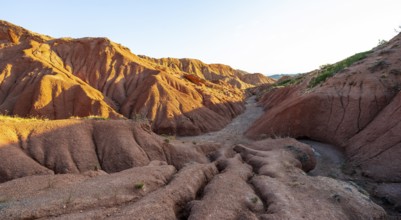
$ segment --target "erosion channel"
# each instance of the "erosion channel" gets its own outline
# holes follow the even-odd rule
[[[237,117],[222,130],[195,137],[162,137],[155,134],[146,126],[129,120],[88,120],[44,121],[32,122],[32,128],[27,129],[30,135],[35,132],[41,133],[12,141],[3,147],[3,152],[14,158],[25,158],[37,167],[22,164],[19,168],[22,178],[10,176],[11,180],[0,184],[0,219],[151,219],[228,219],[384,219],[386,214],[382,207],[377,205],[352,182],[337,180],[344,160],[342,154],[329,145],[308,141],[301,142],[291,138],[279,138],[254,141],[245,138],[242,134],[264,111],[258,106],[255,97],[250,97],[246,103],[246,111]],[[47,158],[74,158],[70,161],[51,160],[57,166],[32,159],[43,151],[30,155],[21,150],[21,145],[31,152],[37,149],[58,149]],[[11,135],[19,129],[19,122],[4,122],[4,129],[8,129]],[[58,142],[48,142],[67,135],[74,144],[66,143],[62,145]],[[14,168],[13,161],[2,161],[5,174],[10,173],[8,167]],[[40,131],[38,127],[45,129],[57,125],[60,129],[48,133]],[[62,165],[72,171],[64,175],[57,167]],[[89,161],[83,154],[82,149],[93,159]],[[30,176],[29,171],[35,174],[43,170],[47,172]],[[96,152],[101,152],[98,157]]]

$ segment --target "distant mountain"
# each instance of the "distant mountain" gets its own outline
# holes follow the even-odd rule
[[[153,130],[159,133],[169,134],[192,135],[220,129],[244,110],[245,93],[243,89],[266,83],[274,82],[261,74],[249,74],[221,64],[208,65],[198,60],[184,59],[155,59],[133,54],[128,49],[105,38],[83,38],[79,39],[63,38],[57,39],[34,33],[4,21],[0,21],[0,113],[23,116],[37,116],[52,119],[62,119],[74,116],[84,117],[92,114],[110,118],[124,117],[133,119],[146,118],[151,121]]]
[[[206,64],[199,60],[195,59],[191,59],[185,58],[181,59],[173,58],[160,58],[160,59],[148,57],[143,55],[138,56],[158,65],[171,69],[175,71],[183,71],[186,73],[195,75],[200,78],[213,82],[222,81],[230,84],[238,88],[243,89],[249,88],[264,84],[269,84],[274,83],[275,80],[260,73],[249,73],[245,71],[241,70],[234,69],[228,65],[220,64]]]
[[[277,80],[284,76],[292,76],[297,74],[275,74],[273,75],[272,75],[267,76],[273,79]]]

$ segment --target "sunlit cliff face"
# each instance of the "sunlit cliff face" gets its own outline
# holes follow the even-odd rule
[[[155,59],[132,54],[128,49],[105,38],[92,38],[72,39],[68,38],[56,39],[32,33],[24,29],[5,22],[1,22],[1,46],[0,79],[2,80],[0,96],[0,113],[24,116],[38,116],[53,119],[62,119],[74,116],[82,117],[93,115],[111,118],[148,118],[152,123],[152,128],[160,133],[190,135],[220,129],[244,109],[245,89],[257,85],[274,82],[261,74],[249,74],[243,71],[235,70],[228,66],[219,64],[208,65],[198,60],[184,59]]]

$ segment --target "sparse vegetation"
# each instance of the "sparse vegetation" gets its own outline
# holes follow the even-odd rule
[[[100,170],[98,165],[95,165],[93,170],[95,171],[99,171]]]
[[[251,199],[251,202],[255,204],[259,201],[258,197],[254,196],[256,197],[252,197]]]
[[[297,74],[299,75],[289,76],[283,76],[282,79],[279,80],[273,84],[270,85],[259,92],[258,92],[257,96],[257,100],[261,99],[264,95],[276,89],[277,88],[288,87],[286,86],[296,85],[302,82],[304,78],[304,74]]]
[[[52,176],[49,176],[46,188],[47,189],[53,188],[55,184],[55,182]]]
[[[299,187],[299,186],[303,185],[303,184],[297,181],[293,181],[295,182],[289,182],[288,185],[292,187]]]
[[[339,176],[338,175],[336,172],[333,171],[329,173],[328,172],[327,176],[334,179],[338,179]]]
[[[372,72],[372,73],[378,71],[388,68],[390,65],[389,63],[384,60],[381,60],[377,61],[367,68]]]
[[[360,186],[359,185],[352,181],[347,181],[348,183],[354,187],[362,194],[368,197],[370,196],[368,192]]]
[[[162,134],[160,135],[164,137],[164,141],[163,139],[164,143],[165,143],[169,144],[173,139],[174,141],[176,137],[172,135]]]
[[[40,121],[49,120],[46,118],[36,116],[22,117],[21,117],[17,115],[8,115],[0,114],[0,121],[5,121],[5,120],[18,122],[35,121]]]
[[[111,119],[103,116],[97,115],[90,115],[88,116],[82,117],[76,116],[72,116],[67,119],[70,119],[86,120],[109,120]]]
[[[67,198],[66,197],[65,206],[67,206],[71,205],[72,201],[73,203],[73,198],[72,191],[70,191]]]
[[[81,119],[85,119],[98,120],[109,120],[109,118],[97,115],[91,115],[84,117]]]
[[[195,141],[192,142],[194,146],[195,145],[198,143]]]
[[[401,33],[401,25],[397,28],[399,29],[396,28],[394,29],[397,34],[400,33]]]
[[[274,85],[273,83],[273,87],[283,87],[293,85],[299,84],[302,80],[304,77],[304,75],[300,74],[293,76],[289,76],[286,79],[277,81]]]
[[[0,197],[0,204],[3,203],[7,202],[7,199],[4,197]]]
[[[379,39],[378,42],[377,46],[381,46],[387,43],[387,41],[382,39]]]
[[[132,119],[133,120],[137,122],[143,123],[150,124],[150,122],[148,118],[147,119],[146,115],[139,113],[137,113],[131,117]]]
[[[330,77],[350,66],[356,62],[366,58],[366,56],[372,52],[373,51],[367,51],[359,53],[358,53],[341,61],[334,64],[327,64],[320,67],[319,74],[310,81],[308,87],[312,88],[325,81],[326,81],[326,79]]]
[[[140,190],[144,188],[145,184],[143,182],[139,182],[134,185],[135,189]]]

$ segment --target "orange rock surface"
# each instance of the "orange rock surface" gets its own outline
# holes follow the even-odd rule
[[[244,110],[243,102],[245,95],[244,89],[260,84],[273,82],[272,80],[260,74],[248,74],[225,65],[217,64],[207,65],[198,60],[184,59],[153,59],[134,55],[128,49],[105,38],[89,38],[75,39],[65,38],[57,39],[33,33],[4,21],[0,21],[0,113],[24,116],[38,116],[53,119],[64,119],[73,116],[81,117],[95,115],[111,118],[124,117],[134,119],[150,119],[153,130],[159,133],[169,134],[190,135],[221,129],[234,117]],[[187,79],[188,74],[197,76],[207,81],[200,84]]]

